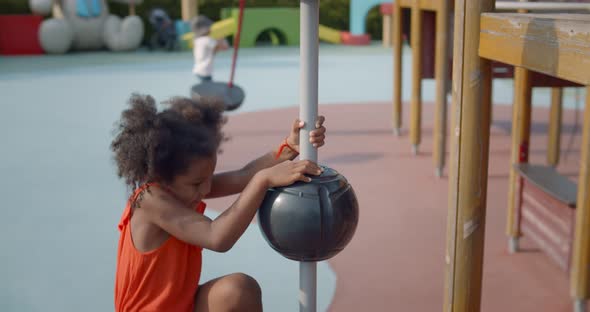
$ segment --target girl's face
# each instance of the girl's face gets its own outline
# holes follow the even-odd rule
[[[175,177],[169,186],[173,193],[183,202],[192,207],[203,199],[211,190],[212,179],[216,164],[217,159],[216,155],[208,158],[194,158],[190,163],[186,172]]]

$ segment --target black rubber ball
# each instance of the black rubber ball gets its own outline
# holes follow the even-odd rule
[[[331,168],[324,167],[324,172],[319,176],[313,176],[311,182],[298,182],[289,186],[269,189],[258,212],[259,225],[265,238],[272,248],[287,258],[298,261],[321,261],[331,258],[343,250],[353,237],[358,223],[359,213],[358,202],[352,187],[343,176]]]

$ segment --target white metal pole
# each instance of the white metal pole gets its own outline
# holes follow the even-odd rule
[[[301,65],[300,84],[300,120],[304,121],[305,125],[300,134],[300,159],[317,162],[317,149],[313,147],[309,140],[309,132],[315,128],[315,123],[318,113],[318,69],[319,47],[319,0],[300,0],[300,61]],[[317,264],[314,262],[300,262],[300,312],[315,312],[317,304],[316,301],[317,279]]]
[[[309,132],[315,128],[315,120],[318,114],[318,66],[319,44],[319,0],[301,0],[300,5],[300,62],[301,66],[300,79],[300,119],[306,123],[301,132],[300,139],[300,158],[311,160],[317,163],[317,151],[308,140],[309,136]]]
[[[317,302],[316,298],[317,292],[317,262],[300,262],[300,296],[299,300],[300,312],[316,312]]]

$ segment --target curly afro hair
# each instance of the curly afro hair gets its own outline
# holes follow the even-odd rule
[[[176,97],[164,103],[167,107],[162,111],[158,112],[154,99],[150,96],[133,94],[128,102],[130,108],[123,111],[115,130],[115,138],[111,144],[111,148],[114,153],[114,159],[118,168],[118,176],[124,179],[127,185],[133,189],[144,183],[157,180],[167,183],[171,182],[174,177],[185,172],[193,158],[214,156],[218,151],[225,134],[220,130],[225,121],[223,104],[216,101],[208,100],[196,101],[188,98]]]

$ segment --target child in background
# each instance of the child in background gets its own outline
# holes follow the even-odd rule
[[[192,29],[195,35],[193,46],[194,63],[193,72],[202,82],[207,81],[212,81],[213,65],[214,57],[217,52],[229,49],[229,43],[224,39],[217,40],[209,36],[211,27],[213,23],[210,19],[203,15],[201,15],[192,20]]]

